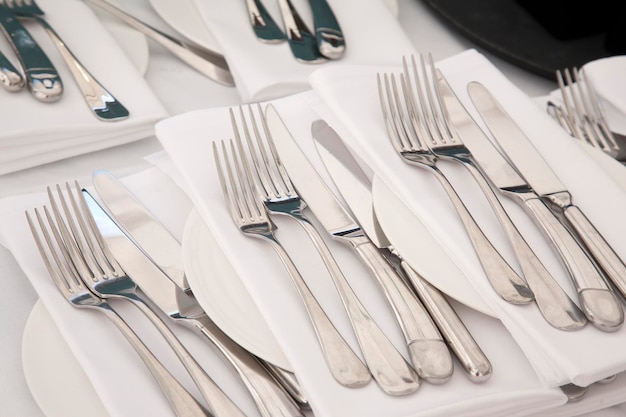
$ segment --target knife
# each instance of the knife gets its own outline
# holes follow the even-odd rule
[[[406,341],[411,360],[420,376],[432,383],[442,383],[449,379],[453,369],[450,361],[450,353],[437,332],[428,332],[430,320],[418,298],[364,233],[357,222],[332,193],[297,144],[274,107],[270,104],[266,108],[266,121],[281,162],[295,186],[315,216],[330,235],[335,239],[354,250],[371,271],[381,287],[397,319]]]
[[[63,91],[63,85],[60,77],[56,69],[48,57],[24,26],[20,23],[12,11],[4,6],[0,5],[0,27],[6,36],[15,52],[22,66],[28,87],[35,98],[44,102],[53,102],[60,99]]]
[[[436,70],[437,84],[448,119],[471,152],[488,178],[504,195],[523,207],[531,217],[540,227],[559,254],[568,271],[575,281],[583,280],[585,276],[599,276],[599,272],[581,247],[569,232],[558,220],[529,185],[486,136],[469,114],[450,86],[440,70]],[[524,274],[535,295],[535,301],[545,319],[554,327],[564,330],[576,330],[584,327],[587,321],[578,307],[555,281],[538,259],[534,266],[534,270]]]
[[[340,26],[333,11],[326,0],[309,0],[310,5],[312,10],[314,23],[316,42],[318,49],[323,56],[330,59],[339,59],[344,55],[345,49],[345,40]]]
[[[246,0],[250,20],[253,30],[258,39],[267,43],[279,43],[285,41],[285,35],[275,22],[262,3],[261,0]]]
[[[451,349],[462,364],[473,382],[483,382],[491,376],[492,368],[488,359],[444,296],[408,265],[395,250],[381,229],[376,216],[372,198],[372,183],[337,133],[324,120],[318,120],[312,123],[312,134],[319,154],[326,168],[342,196],[366,233],[377,247],[391,260],[392,264],[398,264],[414,288],[427,310],[437,326],[429,320],[424,321],[427,325],[424,332],[435,336],[438,328]]]
[[[549,208],[564,216],[568,225],[572,227],[607,275],[622,292],[626,294],[626,268],[608,244],[579,208],[572,203],[572,196],[516,123],[483,85],[477,82],[470,82],[467,88],[473,103],[501,148],[532,189],[548,203]],[[604,331],[616,331],[622,326],[624,319],[624,310],[601,273],[582,276],[573,276],[580,301],[586,316],[595,326]]]
[[[286,388],[300,404],[306,405],[306,401],[294,378],[290,373],[257,358],[244,349],[226,335],[206,314],[193,296],[189,287],[184,273],[181,244],[177,240],[115,177],[106,171],[96,171],[93,176],[94,187],[120,229],[137,247],[142,255],[158,268],[158,273],[143,277],[141,288],[163,287],[176,287],[170,291],[177,296],[172,300],[164,300],[163,304],[156,303],[166,312],[181,310],[175,318],[176,322],[190,328],[213,343],[233,366],[250,392],[262,414],[267,417],[275,415],[294,416],[302,415],[289,394],[272,379],[272,375],[284,382],[289,382]],[[166,304],[167,301],[188,306],[189,312],[182,308],[173,309]]]
[[[297,61],[305,63],[309,63],[313,64],[325,62],[326,58],[322,56],[316,44],[315,38],[305,24],[293,5],[290,0],[278,0],[284,24],[288,42],[292,52]]]

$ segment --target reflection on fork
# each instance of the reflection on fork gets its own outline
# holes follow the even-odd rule
[[[166,396],[177,416],[184,417],[198,416],[212,416],[175,378],[154,355],[125,321],[110,305],[106,300],[97,296],[85,286],[79,272],[74,266],[74,261],[48,208],[44,207],[45,216],[41,215],[39,210],[34,209],[36,224],[32,219],[31,215],[26,211],[27,220],[36,244],[46,267],[55,284],[67,301],[77,308],[95,309],[105,314],[118,328],[142,359],[156,380]]]
[[[611,132],[602,112],[594,89],[586,79],[583,71],[575,68],[570,72],[567,68],[562,72],[557,70],[556,75],[563,102],[562,106],[551,101],[548,102],[548,111],[571,136],[601,150],[618,161],[626,164],[626,149],[622,149],[616,140],[616,135]]]
[[[84,284],[97,296],[104,299],[117,298],[131,302],[145,315],[158,330],[170,346],[192,378],[197,387],[216,417],[244,417],[243,413],[209,376],[139,291],[138,286],[119,264],[109,249],[93,218],[82,193],[82,188],[76,183],[73,190],[66,182],[65,191],[57,184],[55,192],[48,186],[48,196],[51,210],[60,238],[57,243],[67,255]]]
[[[251,106],[247,116],[240,110],[239,123],[231,109],[231,118],[237,146],[240,155],[249,155],[254,171],[249,168],[250,164],[244,164],[247,177],[253,179],[255,189],[270,213],[288,216],[297,221],[305,230],[318,251],[338,291],[358,341],[366,363],[377,382],[385,392],[399,394],[418,387],[416,383],[410,382],[413,373],[409,366],[366,310],[351,287],[319,232],[304,213],[307,204],[298,193],[280,159],[260,105],[257,105],[257,117]],[[443,373],[439,366],[443,361],[436,363],[427,363],[415,340],[414,334],[407,330],[405,335],[413,364],[419,375],[431,382],[445,382],[450,376],[451,370],[447,369]],[[420,325],[412,313],[407,315],[401,307],[392,305],[403,331]],[[403,303],[415,309],[422,307],[404,297]],[[397,282],[389,281],[382,283],[383,287],[389,286],[398,287]],[[245,151],[242,136],[247,144]],[[256,141],[252,140],[251,130]]]
[[[222,189],[229,211],[234,222],[241,232],[249,236],[261,239],[269,243],[276,252],[287,270],[304,303],[314,328],[328,367],[333,376],[340,384],[350,387],[358,387],[366,384],[372,379],[369,371],[336,329],[308,287],[289,255],[275,236],[276,225],[270,219],[265,207],[257,195],[250,178],[246,176],[243,166],[244,162],[231,139],[228,147],[223,140],[220,147],[214,142],[213,147],[216,168]]]
[[[125,120],[129,115],[129,111],[102,85],[98,82],[82,64],[56,32],[43,17],[44,13],[37,5],[34,0],[0,0],[0,5],[12,10],[18,17],[33,19],[41,24],[54,42],[66,63],[83,95],[83,97],[93,114],[99,119],[105,121]]]
[[[395,74],[386,74],[382,77],[378,75],[378,85],[381,108],[390,140],[398,153],[407,163],[427,169],[434,174],[450,198],[466,229],[486,275],[494,289],[504,300],[514,304],[524,304],[533,301],[533,295],[525,281],[521,279],[487,238],[451,184],[443,173],[437,166],[439,155],[428,147],[435,144],[423,119],[425,116],[417,109],[409,78],[408,70],[399,76],[401,85],[402,97],[399,92]]]

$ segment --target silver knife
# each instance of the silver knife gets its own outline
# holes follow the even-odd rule
[[[493,144],[469,114],[454,92],[441,72],[437,69],[436,74],[439,91],[449,121],[472,153],[482,170],[493,184],[506,196],[523,207],[531,217],[540,227],[559,254],[566,268],[575,281],[581,281],[588,277],[599,276],[599,273],[582,248],[569,232],[558,220],[529,185]],[[576,330],[582,328],[587,322],[582,312],[557,283],[537,258],[533,271],[524,273],[534,294],[537,305],[545,319],[554,327],[564,330]]]
[[[11,10],[0,4],[0,27],[6,36],[15,52],[21,64],[29,88],[34,97],[39,100],[45,102],[53,102],[60,99],[63,91],[63,84],[59,75],[56,69],[46,54],[27,30],[18,20]]]
[[[579,208],[572,203],[572,196],[516,123],[483,85],[477,82],[471,82],[467,87],[474,105],[508,158],[535,192],[546,201],[551,209],[565,217],[568,223],[583,241],[598,263],[616,286],[626,294],[626,267],[608,244]],[[601,273],[576,278],[577,291],[585,314],[595,326],[605,331],[616,331],[622,326],[624,319],[623,308]]]
[[[290,0],[278,0],[287,36],[288,43],[295,58],[300,62],[313,64],[325,62],[326,58],[321,54],[317,46],[315,36],[311,33],[293,5]]]
[[[392,259],[392,264],[398,263],[414,288],[427,310],[437,326],[428,319],[425,323],[424,333],[435,337],[438,328],[451,349],[462,364],[472,381],[483,382],[491,376],[492,367],[488,359],[444,296],[407,264],[395,250],[381,229],[376,216],[372,198],[372,183],[337,133],[323,119],[312,123],[312,134],[320,156],[336,186],[364,230],[376,246],[381,249],[386,256]]]
[[[263,416],[303,416],[289,394],[272,379],[272,375],[288,383],[289,391],[300,404],[306,405],[306,401],[293,375],[257,358],[244,349],[226,335],[206,314],[193,296],[188,286],[183,267],[181,245],[176,239],[116,178],[106,171],[96,171],[93,176],[94,187],[120,229],[137,247],[143,256],[160,269],[161,274],[145,277],[141,285],[143,289],[146,285],[157,287],[162,286],[171,287],[173,283],[177,291],[171,290],[177,295],[171,302],[189,307],[192,313],[182,308],[178,308],[180,314],[175,318],[176,322],[192,329],[213,343],[233,366],[250,392]],[[167,306],[159,305],[162,309]]]
[[[389,303],[395,314],[405,338],[412,362],[420,375],[431,382],[443,382],[451,377],[452,367],[445,361],[451,357],[449,351],[439,336],[428,333],[430,318],[425,312],[421,302],[378,249],[364,233],[354,218],[342,205],[321,178],[297,144],[274,107],[270,104],[266,109],[267,124],[281,161],[297,190],[326,231],[335,239],[353,249],[372,272],[380,285]],[[439,344],[435,341],[439,337]]]

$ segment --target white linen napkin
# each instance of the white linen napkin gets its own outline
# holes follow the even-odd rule
[[[612,131],[626,135],[626,76],[626,55],[619,55],[617,56],[603,58],[591,61],[583,65],[580,69],[584,74],[586,80],[589,85],[593,87],[604,115],[608,124]],[[562,96],[560,90],[556,89],[550,93],[550,98],[558,103],[562,103]]]
[[[329,61],[322,64],[309,64],[297,62],[292,55],[289,45],[285,42],[280,44],[265,44],[257,39],[251,27],[245,1],[195,0],[196,5],[207,26],[219,44],[229,64],[242,100],[246,102],[265,100],[283,96],[308,89],[308,76],[314,71],[323,66],[334,66],[348,63],[355,64],[380,64],[391,63],[400,54],[410,52],[413,48],[409,38],[403,31],[386,2],[382,0],[328,0],[344,33],[346,44],[345,56],[334,62]],[[301,0],[293,0],[294,6],[312,31],[312,16],[308,2]],[[263,3],[279,26],[283,27],[277,3],[267,1]]]
[[[464,230],[447,197],[429,172],[403,163],[389,142],[380,110],[376,82],[377,72],[402,71],[399,64],[396,68],[348,67],[322,69],[311,76],[312,86],[328,107],[351,133],[344,138],[351,148],[380,176],[429,228],[460,268],[467,273],[472,283],[502,321],[523,350],[542,381],[550,387],[571,382],[583,386],[626,369],[623,347],[626,342],[626,328],[614,333],[603,333],[590,325],[580,331],[568,333],[556,330],[547,324],[534,306],[519,307],[508,304],[498,297],[489,284]],[[623,213],[626,208],[626,195],[607,173],[574,142],[546,112],[514,85],[492,64],[475,50],[469,50],[437,63],[468,111],[480,122],[466,91],[468,81],[480,81],[488,88],[518,123],[573,195],[573,200],[586,214],[622,258],[626,260],[626,243],[620,233],[626,225]],[[441,164],[484,231],[514,267],[518,267],[512,251],[488,205],[464,169],[453,164]],[[523,210],[508,199],[504,199],[503,203],[523,234],[554,277],[575,300],[575,293],[555,253]]]
[[[269,245],[241,234],[232,221],[224,202],[212,156],[212,142],[233,137],[227,108],[215,108],[192,112],[169,118],[157,124],[156,134],[184,181],[184,185],[196,208],[212,231],[224,254],[248,289],[275,335],[309,399],[316,415],[331,416],[449,416],[462,414],[480,416],[521,415],[557,407],[563,399],[560,392],[542,386],[519,349],[499,321],[460,305],[460,313],[477,340],[491,360],[494,368],[494,376],[483,384],[471,383],[458,365],[453,379],[446,384],[436,386],[425,383],[415,394],[404,397],[391,397],[383,393],[374,382],[363,388],[349,389],[336,383],[327,369],[312,327],[291,280]],[[348,343],[359,353],[358,346],[332,281],[324,272],[324,267],[302,230],[289,219],[276,217],[277,235],[287,248],[313,292]],[[407,354],[398,327],[378,287],[366,268],[348,248],[328,238],[328,244],[351,284],[367,308],[402,353]],[[310,124],[320,116],[311,109],[320,101],[312,91],[272,101],[302,146],[311,146]],[[320,161],[310,154],[313,163],[327,180]],[[535,410],[526,409],[530,403]]]
[[[0,121],[2,128],[0,135],[0,175],[65,158],[153,136],[153,123],[169,115],[151,90],[141,74],[93,12],[84,2],[75,0],[42,0],[37,3],[45,13],[45,18],[92,75],[106,87],[130,112],[129,118],[123,121],[105,122],[98,120],[89,109],[74,79],[53,43],[40,24],[32,23],[26,26],[46,52],[57,69],[63,81],[65,90],[60,101],[52,103],[40,103],[26,90],[15,93],[0,91]]]

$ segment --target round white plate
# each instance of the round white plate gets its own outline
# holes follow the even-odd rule
[[[38,301],[33,308],[25,326],[22,343],[22,362],[25,378],[31,392],[36,402],[46,417],[64,417],[76,415],[76,410],[81,410],[80,415],[95,417],[109,417],[101,401],[83,370],[71,351],[42,302]],[[71,401],[67,401],[69,396],[73,397]]]
[[[186,224],[182,240],[184,264],[189,284],[202,307],[215,323],[236,342],[255,355],[286,370],[290,370],[291,366],[285,357],[280,347],[245,286],[239,278],[210,231],[196,210],[192,210]]]
[[[163,20],[180,33],[187,38],[203,46],[216,51],[220,51],[219,46],[210,31],[205,24],[193,0],[179,0],[175,1],[169,0],[150,0],[151,5]],[[398,7],[397,0],[384,0],[396,18],[398,15]]]

